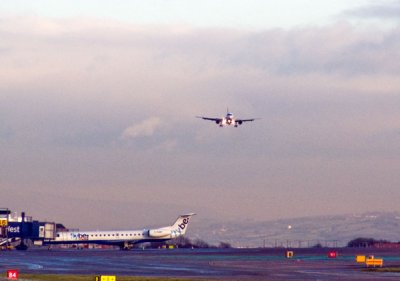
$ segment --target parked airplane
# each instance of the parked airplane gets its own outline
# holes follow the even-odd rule
[[[213,121],[221,127],[225,126],[226,125],[234,125],[234,127],[238,127],[238,125],[242,125],[242,123],[256,120],[256,118],[246,119],[238,119],[234,118],[234,116],[227,108],[227,112],[225,117],[219,118],[206,117],[200,116],[196,116],[196,118],[201,118],[205,120]]]
[[[154,229],[133,230],[119,231],[61,231],[56,233],[56,239],[44,241],[44,244],[48,245],[55,244],[87,244],[91,243],[96,244],[114,245],[118,246],[122,249],[127,250],[132,248],[134,243],[135,244],[146,242],[161,242],[176,238],[185,234],[191,217],[196,214],[190,213],[188,214],[179,216],[178,218],[172,226],[163,227]]]

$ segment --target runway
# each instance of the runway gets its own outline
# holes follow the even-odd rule
[[[30,249],[26,251],[8,251],[0,252],[0,271],[4,272],[9,269],[18,269],[20,273],[111,275],[179,277],[186,278],[203,278],[221,280],[335,280],[400,280],[400,273],[388,273],[366,272],[362,270],[365,266],[355,263],[355,254],[375,254],[375,256],[384,258],[384,266],[400,266],[400,250],[394,250],[338,249],[339,256],[333,260],[327,257],[328,249],[293,249],[294,257],[288,260],[285,256],[286,249],[213,249],[203,250],[193,249],[119,251],[115,250],[60,250]]]

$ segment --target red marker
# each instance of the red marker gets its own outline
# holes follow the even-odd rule
[[[328,253],[328,258],[337,258],[337,252],[333,251],[332,251]]]
[[[14,270],[14,269],[12,270],[7,270],[7,279],[16,280],[18,280],[18,270]]]

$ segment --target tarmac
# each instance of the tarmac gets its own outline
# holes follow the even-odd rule
[[[73,274],[102,275],[133,276],[194,278],[199,279],[232,280],[275,280],[345,280],[400,280],[400,273],[367,272],[365,264],[356,264],[355,255],[373,255],[384,259],[384,267],[400,267],[400,250],[365,249],[357,249],[341,248],[333,250],[339,254],[336,258],[329,258],[327,253],[333,249],[291,249],[294,253],[293,258],[286,258],[286,249],[177,249],[143,250],[137,249],[129,251],[109,250],[46,249],[42,248],[23,251],[6,251],[0,252],[0,272],[5,272],[10,269],[16,269],[21,273],[48,274]]]

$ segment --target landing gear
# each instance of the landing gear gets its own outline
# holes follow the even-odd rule
[[[127,242],[124,242],[124,244],[120,246],[120,250],[125,250],[123,251],[131,250],[133,247],[133,245]]]

